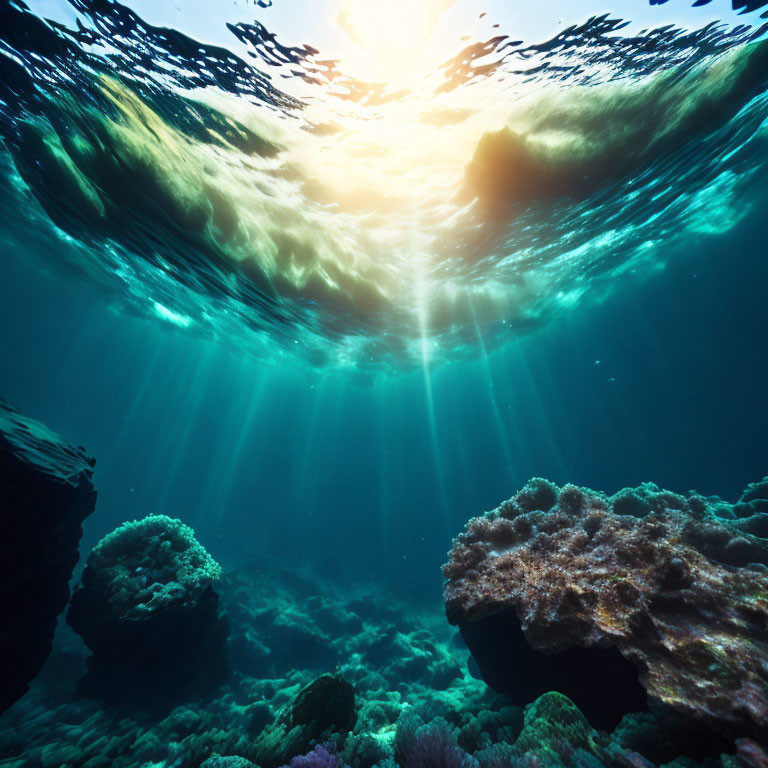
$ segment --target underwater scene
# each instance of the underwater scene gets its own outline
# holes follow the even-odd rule
[[[768,0],[127,0],[0,0],[0,768],[768,768]]]

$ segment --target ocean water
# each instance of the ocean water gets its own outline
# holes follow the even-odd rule
[[[768,469],[766,206],[768,202],[768,44],[762,3],[570,4],[373,3],[130,3],[97,0],[13,1],[0,4],[0,396],[95,458],[96,508],[84,522],[73,590],[95,545],[124,522],[159,514],[181,520],[224,571],[214,588],[229,622],[228,677],[212,692],[142,689],[137,699],[121,676],[93,690],[78,687],[89,651],[61,614],[49,659],[28,693],[0,717],[0,766],[201,766],[215,754],[276,768],[309,753],[303,766],[435,768],[509,766],[660,765],[684,755],[705,765],[764,766],[759,719],[723,726],[712,745],[698,750],[658,725],[673,716],[701,725],[686,707],[674,705],[637,736],[627,721],[598,747],[561,733],[522,738],[540,721],[556,730],[572,716],[558,704],[529,708],[508,691],[493,690],[444,612],[442,564],[466,521],[498,506],[535,476],[613,494],[649,481],[680,495],[692,491],[733,502]],[[296,741],[274,729],[297,694],[320,675],[338,673],[356,689],[356,725],[338,719]],[[766,652],[768,604],[757,586],[755,618],[741,621],[741,638]],[[752,683],[757,700],[768,696],[766,659]],[[206,631],[178,626],[163,648]],[[214,667],[212,645],[194,663]],[[701,686],[730,686],[702,673]],[[765,547],[766,527],[748,534]],[[150,678],[163,664],[147,657]],[[691,619],[689,635],[707,634]]]

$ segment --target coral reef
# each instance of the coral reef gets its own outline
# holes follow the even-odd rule
[[[427,724],[420,722],[417,717],[405,716],[398,722],[394,755],[400,768],[653,768],[653,764],[638,753],[622,745],[604,733],[595,731],[573,702],[559,693],[551,692],[540,697],[525,708],[521,724],[515,715],[516,727],[504,732],[503,740],[495,738],[482,747],[470,747],[462,744],[463,729],[458,730],[446,720],[438,718]],[[761,750],[755,747],[759,756]]]
[[[128,703],[135,700],[145,707],[148,694],[160,701],[209,692],[216,689],[225,679],[227,668],[226,649],[227,621],[219,611],[219,598],[210,585],[221,576],[221,568],[197,541],[191,528],[166,516],[156,515],[125,524],[103,538],[89,555],[80,585],[73,595],[66,622],[82,637],[92,654],[88,661],[88,671],[78,687],[81,695]]]
[[[87,457],[82,449],[72,447],[43,425],[24,416],[0,398],[0,568],[0,713],[11,706],[28,688],[28,683],[38,674],[50,652],[58,615],[64,610],[69,597],[69,581],[79,557],[78,547],[82,532],[82,522],[94,509],[96,496],[91,479],[94,460]]]
[[[250,676],[262,678],[283,678],[298,666],[316,675],[340,665],[345,677],[358,687],[404,691],[414,684],[426,685],[438,696],[465,675],[454,655],[434,639],[436,627],[427,628],[421,623],[402,621],[403,608],[392,598],[388,602],[380,598],[380,587],[364,589],[343,598],[318,593],[316,582],[288,569],[276,569],[265,561],[257,560],[224,577],[219,588],[227,603],[233,626],[230,647],[233,666]]]
[[[502,736],[504,717],[493,711],[497,695],[466,671],[467,650],[453,646],[454,630],[447,626],[439,609],[407,606],[379,584],[349,586],[352,580],[331,581],[313,572],[304,573],[259,559],[224,575],[216,586],[231,623],[231,676],[215,695],[158,712],[137,707],[112,709],[90,699],[71,700],[71,689],[45,677],[36,680],[32,692],[0,721],[0,768],[38,768],[42,765],[99,768],[131,768],[156,764],[185,768],[199,768],[208,758],[216,761],[205,766],[242,766],[232,760],[239,757],[263,768],[268,760],[277,766],[289,765],[295,758],[313,754],[318,743],[349,768],[371,768],[392,762],[396,725],[402,712],[417,713],[424,719],[445,718],[454,729],[473,731],[474,713],[482,713],[482,724]],[[488,741],[478,734],[473,742],[486,746]],[[69,640],[60,634],[57,640],[60,648]],[[68,648],[67,665],[74,663]],[[59,663],[57,650],[50,661]]]
[[[0,768],[263,768],[268,763],[279,768],[650,768],[663,762],[672,768],[699,768],[691,759],[673,759],[682,752],[664,743],[678,728],[679,722],[647,713],[626,718],[612,735],[596,731],[571,700],[558,693],[547,693],[522,709],[467,673],[468,650],[454,642],[457,634],[445,621],[439,606],[406,605],[379,584],[364,585],[278,567],[261,560],[223,576],[217,587],[232,622],[232,635],[243,646],[247,635],[262,645],[256,656],[265,672],[256,674],[236,664],[238,658],[254,660],[241,648],[233,658],[233,674],[215,696],[178,705],[168,711],[111,708],[90,699],[71,700],[71,689],[51,680],[48,671],[34,682],[31,692],[0,720]],[[757,743],[744,739],[702,764],[700,768],[765,768],[768,757]],[[324,647],[326,656],[339,661],[318,675],[318,663],[305,654],[302,663],[291,665],[280,649],[281,639],[296,633],[295,649]],[[441,689],[433,687],[450,661],[458,671]],[[65,638],[58,634],[52,662],[56,661]],[[429,662],[411,665],[405,662],[426,657]],[[270,602],[277,610],[265,611]]]
[[[455,539],[444,571],[446,612],[451,623],[458,624],[486,679],[497,689],[528,700],[540,685],[565,692],[584,710],[592,723],[613,725],[620,715],[642,704],[631,678],[636,677],[645,689],[651,705],[667,707],[698,724],[730,738],[742,736],[762,737],[768,728],[768,480],[749,486],[735,505],[691,492],[684,496],[661,490],[651,483],[610,496],[570,485],[560,488],[545,480],[535,479],[494,511],[469,521],[464,532]]]

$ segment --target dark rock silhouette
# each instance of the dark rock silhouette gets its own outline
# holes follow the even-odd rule
[[[42,424],[23,415],[0,398],[0,571],[0,713],[5,710],[27,691],[29,682],[38,674],[50,652],[58,615],[63,611],[69,598],[69,581],[79,556],[78,547],[82,532],[82,522],[94,509],[96,494],[91,479],[94,462],[79,448],[74,448]]]

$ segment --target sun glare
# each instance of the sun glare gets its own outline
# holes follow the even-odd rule
[[[403,79],[424,56],[424,51],[431,35],[442,13],[452,6],[456,0],[386,0],[342,0],[336,16],[338,24],[355,46],[345,57],[363,77],[391,83]]]

